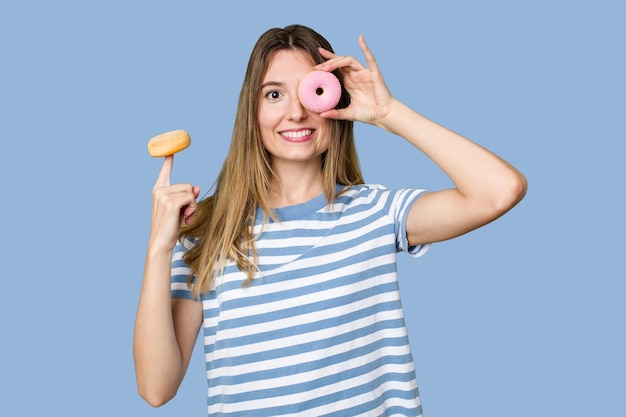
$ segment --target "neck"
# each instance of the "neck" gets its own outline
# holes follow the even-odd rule
[[[323,192],[323,179],[319,161],[312,163],[281,163],[272,165],[275,176],[270,189],[270,202],[273,208],[280,208],[305,202],[315,197]]]

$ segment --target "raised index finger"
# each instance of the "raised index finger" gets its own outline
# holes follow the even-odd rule
[[[360,35],[358,39],[359,45],[361,49],[365,59],[367,67],[372,70],[377,71],[379,70],[375,58],[373,54],[369,48],[366,43],[363,35]]]
[[[159,173],[156,181],[155,186],[170,186],[170,177],[173,165],[173,161],[174,157],[173,155],[169,155],[164,158],[161,169]]]

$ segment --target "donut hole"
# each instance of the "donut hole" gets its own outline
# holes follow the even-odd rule
[[[317,87],[315,91],[316,95],[320,96],[323,95],[324,91],[324,89],[320,87]]]

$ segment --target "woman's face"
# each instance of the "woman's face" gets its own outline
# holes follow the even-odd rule
[[[330,121],[304,108],[298,100],[298,86],[300,82],[314,67],[314,62],[306,53],[300,50],[282,50],[275,53],[269,65],[262,83],[258,117],[263,144],[265,148],[272,156],[273,165],[287,162],[320,163],[322,154],[328,149],[330,137]]]

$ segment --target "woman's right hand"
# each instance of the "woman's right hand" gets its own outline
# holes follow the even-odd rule
[[[202,321],[202,304],[191,300],[172,299],[171,288],[171,257],[182,221],[189,223],[196,209],[196,200],[201,189],[190,184],[170,184],[170,176],[173,164],[173,156],[166,156],[153,188],[152,216],[151,228],[142,285],[135,326],[133,348],[138,390],[140,394],[147,402],[156,407],[161,405],[173,398],[185,374]]]
[[[160,171],[152,191],[152,212],[151,229],[149,245],[154,249],[161,249],[171,251],[175,246],[178,232],[182,223],[189,224],[193,217],[196,207],[196,200],[199,195],[200,188],[187,183],[170,185],[170,177],[173,165],[173,155],[165,157]]]

